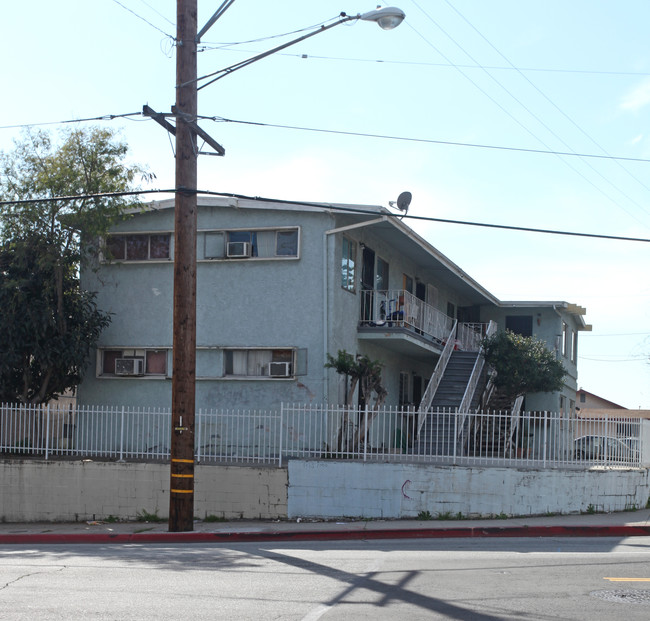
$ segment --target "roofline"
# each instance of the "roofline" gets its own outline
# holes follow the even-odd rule
[[[503,308],[513,307],[514,308],[551,308],[557,312],[560,309],[565,311],[576,319],[580,325],[580,330],[585,331],[592,331],[592,325],[585,323],[584,316],[587,312],[584,307],[564,301],[504,301],[499,304]]]
[[[586,311],[583,307],[563,301],[501,301],[473,278],[400,219],[399,215],[380,205],[363,205],[339,203],[324,203],[253,197],[244,197],[224,195],[197,195],[197,206],[218,206],[240,208],[261,208],[261,202],[266,208],[297,209],[304,211],[315,211],[343,213],[372,217],[379,215],[390,216],[386,221],[422,248],[458,277],[484,297],[487,302],[501,308],[515,307],[522,308],[547,307],[555,310],[559,308],[574,316],[580,325],[580,330],[591,331],[592,326],[585,323],[584,318]],[[173,208],[175,204],[174,197],[144,204],[144,211],[152,211]],[[127,210],[134,213],[142,212],[143,208]]]
[[[500,301],[491,293],[480,284],[445,255],[439,251],[430,243],[418,234],[410,227],[388,210],[380,207],[383,213],[389,214],[395,217],[387,219],[389,223],[406,235],[414,242],[419,245],[462,280],[464,281],[486,298],[487,301],[499,306]]]

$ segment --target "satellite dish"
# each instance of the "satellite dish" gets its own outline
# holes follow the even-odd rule
[[[410,192],[406,191],[401,193],[398,197],[397,201],[390,201],[389,204],[392,207],[397,207],[401,211],[407,213],[412,199],[412,195]]]

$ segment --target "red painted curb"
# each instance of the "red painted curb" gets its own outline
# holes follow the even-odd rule
[[[195,532],[171,533],[95,533],[63,534],[48,533],[16,534],[0,534],[0,545],[35,544],[90,544],[161,543],[165,544],[188,543],[222,543],[284,541],[316,541],[427,538],[523,537],[617,537],[650,536],[650,526],[559,526],[443,528],[360,530],[336,531],[329,530],[213,533]]]

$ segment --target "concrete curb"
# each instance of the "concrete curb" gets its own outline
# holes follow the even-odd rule
[[[330,541],[426,538],[437,538],[518,537],[522,538],[557,537],[619,537],[650,536],[650,526],[626,525],[613,526],[538,526],[394,529],[351,530],[341,531],[325,530],[249,532],[209,533],[201,532],[161,533],[42,533],[0,534],[0,545],[51,544],[144,544],[149,543],[164,544],[225,543],[285,541]]]

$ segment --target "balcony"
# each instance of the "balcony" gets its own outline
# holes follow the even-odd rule
[[[358,331],[360,339],[375,341],[382,346],[400,353],[418,356],[423,356],[432,353],[440,353],[454,325],[454,320],[437,309],[405,290],[361,291],[361,305]]]

